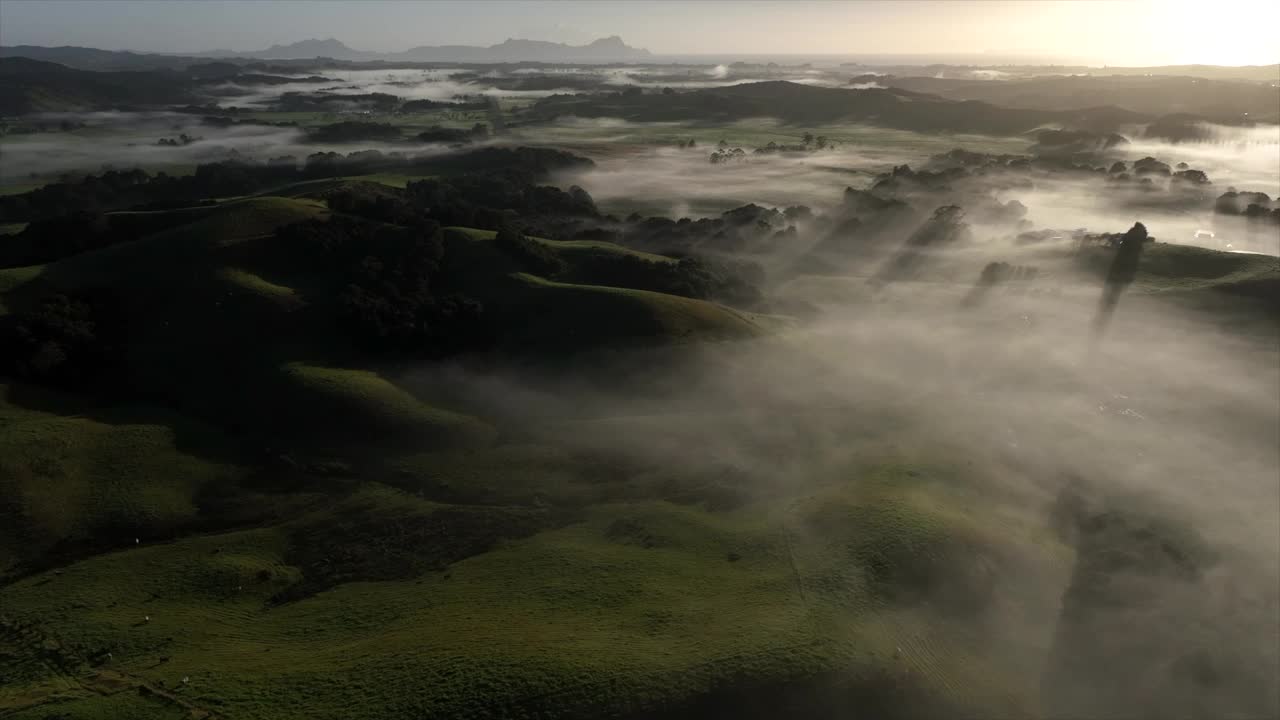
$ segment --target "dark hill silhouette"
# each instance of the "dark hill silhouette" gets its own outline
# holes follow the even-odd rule
[[[1110,131],[1120,124],[1149,120],[1143,115],[1115,108],[1058,111],[1006,108],[979,101],[956,101],[932,95],[893,88],[859,90],[815,87],[784,81],[766,81],[673,94],[621,93],[609,96],[554,96],[539,102],[533,109],[534,115],[543,119],[572,115],[583,117],[618,117],[635,121],[693,121],[722,122],[754,117],[773,117],[789,123],[814,123],[840,121],[858,121],[885,127],[926,132],[950,131],[1005,135],[1025,132],[1049,123],[1059,123],[1083,130]]]
[[[1098,105],[1109,105],[1146,114],[1192,113],[1213,120],[1235,122],[1246,116],[1258,121],[1275,121],[1280,118],[1280,89],[1275,84],[1166,75],[1147,76],[1118,75],[1066,76],[1050,76],[999,81],[926,77],[879,77],[876,82],[893,88],[933,94],[956,100],[978,100],[1008,107],[1047,110],[1061,110]]]

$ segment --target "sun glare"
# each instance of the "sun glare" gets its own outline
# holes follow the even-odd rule
[[[1176,2],[1153,3],[1150,14],[1159,30],[1152,40],[1169,48],[1169,62],[1184,64],[1261,65],[1280,62],[1280,40],[1276,28],[1280,26],[1280,2],[1206,3],[1180,0]],[[1139,29],[1134,35],[1142,36]]]

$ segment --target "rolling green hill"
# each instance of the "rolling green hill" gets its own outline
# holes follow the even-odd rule
[[[998,106],[975,100],[950,100],[938,96],[896,88],[853,89],[818,87],[780,80],[747,83],[674,94],[556,95],[539,101],[529,110],[529,117],[542,121],[568,116],[587,117],[614,117],[639,122],[693,121],[723,125],[750,118],[776,118],[788,123],[808,125],[844,121],[857,121],[881,127],[924,132],[952,132],[1006,135],[1022,133],[1049,123],[1064,123],[1074,127],[1111,130],[1123,123],[1138,123],[1148,116],[1116,108],[1078,107],[1067,110],[1045,110]]]
[[[597,505],[569,517],[534,508],[441,505],[372,484],[333,506],[269,528],[203,536],[106,555],[0,589],[5,607],[4,646],[16,674],[0,697],[0,705],[24,718],[51,712],[130,712],[142,686],[154,712],[187,706],[227,717],[374,718],[403,713],[463,717],[593,717],[679,711],[698,697],[788,684],[793,704],[816,686],[801,681],[841,669],[844,684],[813,682],[828,693],[860,698],[881,717],[913,717],[918,710],[1020,713],[1030,706],[1031,673],[1011,661],[998,667],[964,653],[965,637],[949,632],[945,613],[896,601],[929,582],[953,582],[958,598],[976,590],[963,567],[972,562],[1018,563],[1022,551],[1009,535],[996,539],[972,527],[941,480],[913,480],[902,466],[888,467],[788,508],[764,503],[725,513],[655,501]],[[958,566],[945,555],[913,569],[913,549],[964,537],[965,559]],[[421,566],[395,564],[380,572],[365,551],[389,558],[412,552]],[[793,534],[792,524],[816,520],[834,531],[822,537]],[[335,579],[341,584],[279,604],[280,594],[312,582],[322,589]],[[889,557],[906,569],[861,574]],[[310,558],[320,551],[340,560],[316,566]],[[343,562],[374,576],[345,575]],[[138,583],[121,588],[120,574],[137,576]],[[47,590],[63,588],[50,606]],[[313,546],[322,531],[329,547]]]
[[[576,281],[601,257],[667,269],[679,261],[602,242],[497,238],[493,232],[422,224],[402,227],[336,214],[308,195],[341,186],[324,181],[277,196],[241,198],[199,208],[128,214],[150,230],[142,237],[35,267],[0,269],[0,314],[7,320],[37,311],[52,293],[111,296],[117,325],[101,324],[121,353],[90,393],[71,395],[16,382],[0,385],[0,716],[26,720],[112,718],[558,718],[833,717],[850,709],[884,719],[1042,716],[1041,682],[1077,554],[1072,538],[1043,517],[1055,498],[997,447],[955,447],[926,422],[916,426],[868,401],[855,409],[763,405],[745,414],[732,397],[722,411],[603,415],[587,404],[526,414],[494,410],[539,404],[501,371],[561,369],[552,388],[627,380],[602,359],[608,351],[648,348],[634,363],[660,366],[710,346],[728,356],[780,336],[790,321],[691,297],[545,277],[530,271],[528,256],[545,252]],[[319,255],[351,251],[342,257],[396,289],[413,262],[440,264],[430,279],[481,303],[492,344],[446,357],[372,351],[335,322],[335,298],[353,280]],[[1138,279],[1145,289],[1202,293],[1274,282],[1275,259],[1155,245],[1144,256]],[[1195,534],[1140,529],[1139,536],[1174,558],[1192,558]],[[418,231],[440,241],[416,245],[434,256],[375,254]],[[1097,541],[1103,559],[1133,550],[1119,530]],[[717,434],[759,454],[725,457],[712,444]],[[300,247],[284,228],[300,223],[316,232]],[[1016,484],[1019,502],[992,502]],[[1105,267],[1101,251],[1085,268]],[[830,437],[804,437],[815,426]]]

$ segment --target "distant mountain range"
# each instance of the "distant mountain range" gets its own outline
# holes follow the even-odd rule
[[[579,46],[536,40],[512,39],[490,46],[451,45],[445,46],[419,46],[397,53],[379,53],[353,49],[336,39],[310,39],[257,51],[214,50],[187,54],[168,54],[116,51],[71,46],[47,47],[27,45],[0,47],[0,57],[21,57],[90,70],[144,70],[182,67],[214,58],[248,61],[262,60],[283,61],[325,58],[344,61],[506,63],[527,61],[557,63],[568,62],[601,63],[649,61],[653,56],[648,50],[629,46],[618,36],[610,36]]]
[[[304,40],[286,45],[275,45],[265,50],[243,52],[216,50],[193,54],[197,57],[221,57],[272,60],[305,59],[320,57],[354,61],[383,60],[475,62],[508,62],[531,61],[564,62],[588,61],[593,62],[611,62],[644,60],[651,57],[649,50],[628,46],[619,36],[611,36],[578,46],[554,42],[519,39],[508,39],[501,43],[489,46],[449,45],[443,46],[420,46],[396,53],[381,53],[356,50],[333,38]]]

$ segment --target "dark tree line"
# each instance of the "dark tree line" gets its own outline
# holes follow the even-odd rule
[[[760,307],[763,297],[759,287],[764,279],[763,269],[757,264],[747,261],[725,260],[694,256],[687,256],[672,262],[652,261],[638,256],[611,252],[587,253],[584,258],[576,262],[568,279],[578,282],[653,291],[693,298],[714,300],[745,308]]]
[[[484,148],[440,158],[408,156],[369,150],[345,154],[333,152],[309,154],[300,164],[297,157],[285,156],[265,161],[230,160],[198,165],[192,175],[180,177],[159,173],[153,176],[142,170],[109,171],[80,179],[48,184],[31,192],[0,197],[0,222],[28,222],[78,211],[101,212],[124,209],[163,209],[188,206],[209,198],[237,196],[260,192],[288,182],[390,171],[504,174],[506,178],[496,184],[528,185],[556,170],[590,166],[590,161],[560,150],[520,147],[516,148]],[[589,197],[579,191],[572,203],[558,202],[557,207],[576,207],[586,212]],[[495,186],[495,181],[477,181],[475,189],[482,190],[485,184]]]
[[[430,142],[456,144],[465,144],[484,140],[489,137],[489,129],[486,123],[477,123],[469,129],[459,128],[447,128],[435,124],[415,137],[422,142]]]
[[[345,143],[370,141],[393,142],[401,140],[401,133],[398,128],[389,124],[358,121],[345,121],[322,126],[314,129],[308,135],[308,139],[313,142]]]
[[[488,335],[482,304],[449,286],[442,270],[446,252],[440,224],[430,220],[415,220],[407,228],[353,218],[336,216],[328,220],[313,220],[282,227],[275,234],[276,263],[295,272],[300,266],[333,278],[328,294],[314,299],[330,309],[337,324],[367,350],[408,352],[444,355],[485,345]]]
[[[533,274],[551,278],[562,274],[568,267],[547,245],[527,237],[507,222],[495,234],[494,245],[515,260],[522,269]]]
[[[31,308],[0,317],[0,374],[27,381],[76,390],[92,389],[115,360],[121,333],[117,303],[109,295],[97,293],[76,296],[60,294],[47,296]]]

